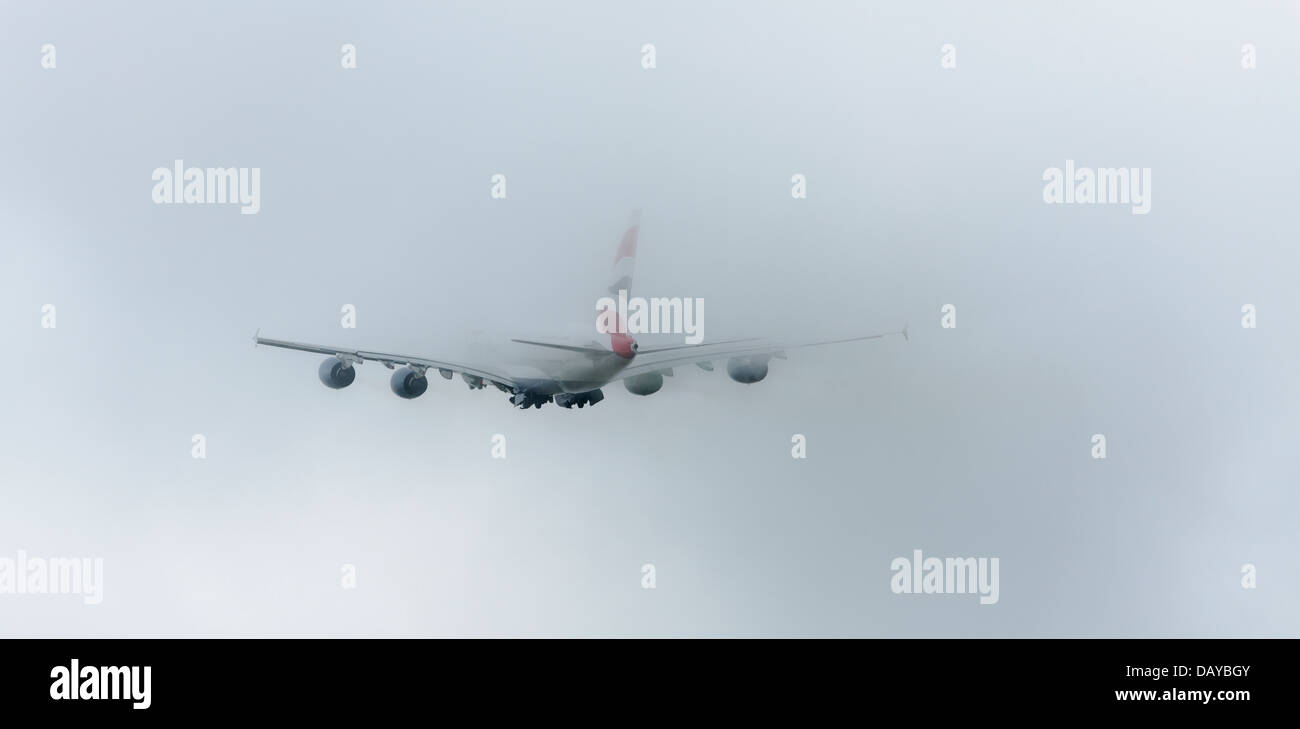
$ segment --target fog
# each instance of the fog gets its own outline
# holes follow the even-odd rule
[[[103,602],[89,606],[76,596],[0,594],[2,636],[1294,636],[1300,626],[1297,265],[1298,6],[1294,3],[1105,3],[1076,7],[1019,3],[254,3],[218,3],[5,3],[0,19],[0,321],[7,345],[0,441],[0,554],[103,558]],[[500,338],[590,322],[630,210],[642,210],[635,294],[704,298],[706,341],[756,335],[797,342],[909,327],[912,336],[789,351],[757,385],[680,366],[658,394],[638,398],[615,382],[595,409],[512,410],[503,393],[434,378],[421,399],[395,398],[379,363],[359,367],[356,385],[331,392],[315,376],[321,356],[252,346],[254,331],[270,337],[440,358],[463,347],[467,331]],[[938,557],[998,557],[1000,600],[985,606],[973,595],[893,594],[890,562],[917,549]],[[260,168],[260,212],[244,216],[234,204],[154,204],[152,171],[174,164]],[[1043,171],[1070,161],[1093,168],[1151,168],[1151,211],[1139,216],[1122,204],[1046,205]],[[356,69],[341,68],[342,45],[356,46]],[[507,458],[491,458],[492,435],[505,436]],[[791,197],[793,175],[805,175],[807,199]],[[806,437],[807,458],[791,458],[793,435]],[[507,198],[490,195],[495,174],[507,177]],[[356,328],[339,326],[344,305],[356,307]],[[56,47],[57,67],[41,67],[45,43]],[[1257,48],[1257,67],[1242,68],[1245,43]],[[43,305],[56,306],[57,326],[42,327]],[[1258,326],[1244,329],[1242,306],[1255,306]],[[1094,458],[1093,434],[1106,436],[1106,458]],[[193,435],[205,436],[206,458],[192,457]]]

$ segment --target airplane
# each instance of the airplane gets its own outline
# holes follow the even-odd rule
[[[788,344],[754,338],[642,348],[628,332],[621,318],[608,334],[563,341],[553,338],[512,338],[513,351],[491,355],[501,360],[493,366],[297,342],[261,337],[260,328],[254,337],[255,344],[327,355],[317,372],[325,387],[341,390],[355,382],[355,367],[370,360],[393,370],[389,387],[399,397],[412,400],[427,392],[429,370],[435,370],[448,381],[458,373],[472,391],[490,385],[509,395],[510,403],[521,410],[553,402],[564,409],[598,404],[605,398],[602,388],[620,380],[631,394],[647,396],[659,391],[675,366],[693,365],[712,372],[714,360],[725,358],[728,377],[738,383],[753,384],[766,378],[771,359],[786,359],[786,350],[902,335],[905,341],[909,340],[907,325],[899,330],[837,339]],[[636,211],[619,242],[613,266],[613,281],[608,288],[611,294],[630,291],[641,219]]]

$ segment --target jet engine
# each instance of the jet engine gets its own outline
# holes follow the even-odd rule
[[[321,363],[318,372],[321,382],[326,386],[332,389],[339,389],[349,386],[355,380],[356,372],[351,363],[343,361],[338,356],[328,358]]]
[[[727,373],[732,380],[746,384],[756,383],[764,379],[768,373],[768,357],[764,356],[732,358],[727,361]]]
[[[633,394],[645,396],[652,394],[660,390],[663,385],[663,375],[658,372],[651,372],[623,379],[623,382],[627,390]]]
[[[413,399],[423,394],[428,389],[428,381],[424,372],[415,370],[410,367],[403,367],[395,370],[390,381],[390,386],[394,394],[405,399]]]

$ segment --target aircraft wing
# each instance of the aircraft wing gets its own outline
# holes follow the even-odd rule
[[[384,353],[333,346],[302,343],[261,337],[260,333],[254,337],[255,344],[335,356],[356,363],[364,361],[376,361],[391,369],[398,365],[403,365],[428,370],[437,370],[448,379],[455,373],[461,373],[513,389],[519,384],[510,376],[501,372],[453,362],[406,355]]]
[[[909,337],[908,330],[905,326],[900,330],[836,339],[784,344],[768,340],[752,339],[731,340],[724,342],[640,349],[633,363],[621,371],[618,378],[622,379],[669,369],[676,365],[697,364],[706,369],[705,365],[715,359],[738,357],[768,357],[785,358],[785,350],[881,338],[900,334],[906,341]]]

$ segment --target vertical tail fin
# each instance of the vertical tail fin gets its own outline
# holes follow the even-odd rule
[[[614,259],[611,280],[608,290],[611,295],[616,296],[620,290],[630,292],[635,264],[636,249],[639,235],[640,219],[640,210],[634,210],[631,215],[629,223],[622,236]]]
[[[626,323],[623,319],[621,308],[613,302],[624,300],[629,296],[632,284],[640,223],[640,210],[634,210],[631,215],[630,220],[621,237],[614,259],[609,283],[606,289],[609,297],[601,299],[606,303],[604,308],[600,310],[597,322],[598,331],[611,334],[611,344],[615,351],[620,351],[620,342],[626,350],[632,338],[626,336]]]

